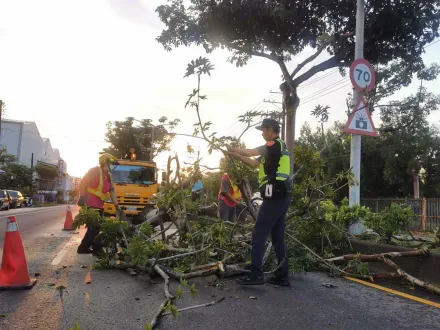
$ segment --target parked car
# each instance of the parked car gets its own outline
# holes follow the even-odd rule
[[[3,210],[9,210],[11,206],[12,199],[9,194],[7,190],[0,190],[0,209]]]
[[[20,191],[8,190],[8,192],[11,198],[12,198],[11,207],[12,208],[18,208],[23,206],[24,202],[24,198]]]

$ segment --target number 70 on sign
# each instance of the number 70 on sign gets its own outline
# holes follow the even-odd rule
[[[371,91],[374,87],[375,81],[375,73],[373,68],[371,64],[367,60],[363,59],[357,59],[350,65],[350,78],[353,86],[356,90],[360,92],[362,91],[367,92]]]

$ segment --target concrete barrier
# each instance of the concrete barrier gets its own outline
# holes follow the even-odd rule
[[[440,286],[440,251],[436,250],[431,252],[429,257],[401,257],[392,259],[396,264],[409,274],[419,279],[435,285]],[[351,240],[353,250],[351,250],[349,245],[342,253],[347,254],[357,253],[364,254],[377,254],[389,252],[401,252],[415,250],[412,248],[395,246],[360,240]],[[393,272],[392,268],[391,268],[382,262],[369,262],[369,268],[371,272]]]

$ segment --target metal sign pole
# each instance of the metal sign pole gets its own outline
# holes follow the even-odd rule
[[[349,198],[349,205],[351,206],[356,204],[360,204],[360,178],[361,156],[361,135],[352,134],[351,146],[350,165],[356,182],[350,185]],[[355,59],[363,58],[364,34],[364,21],[365,5],[364,0],[357,0],[356,28],[355,41]],[[361,223],[358,222],[350,226],[349,231],[352,234],[359,234],[365,231],[365,226]],[[353,104],[356,104],[361,95],[362,94],[355,89],[353,92]]]

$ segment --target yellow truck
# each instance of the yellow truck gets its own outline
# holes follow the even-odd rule
[[[112,169],[112,178],[115,188],[118,204],[127,216],[132,217],[141,221],[144,216],[151,210],[157,207],[156,198],[158,190],[158,179],[156,163],[149,161],[136,160],[136,154],[131,153],[128,159],[118,159],[111,165]],[[108,215],[116,215],[115,205],[108,198],[104,205],[104,212]]]

